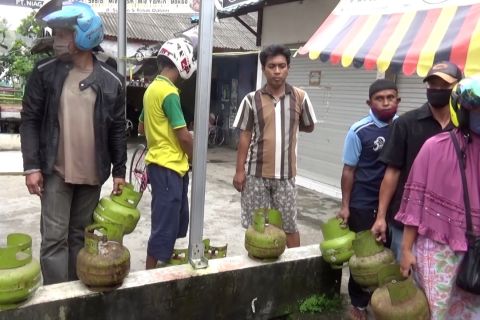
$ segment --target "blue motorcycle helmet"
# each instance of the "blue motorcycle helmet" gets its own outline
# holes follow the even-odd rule
[[[453,89],[450,99],[450,111],[452,123],[457,127],[464,129],[468,127],[469,123],[469,112],[472,110],[480,110],[480,75],[475,77],[462,79]]]
[[[91,6],[85,3],[77,1],[71,2],[62,2],[59,10],[59,6],[51,7],[53,11],[49,12],[44,12],[47,10],[39,10],[40,16],[38,13],[36,18],[42,23],[54,29],[57,28],[70,28],[74,30],[74,41],[77,48],[83,51],[87,51],[92,49],[99,45],[103,41],[104,33],[102,21],[98,14],[93,10]]]

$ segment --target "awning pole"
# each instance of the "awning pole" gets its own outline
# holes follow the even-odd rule
[[[194,133],[195,135],[193,153],[193,175],[191,193],[190,227],[189,242],[189,263],[196,269],[208,267],[208,261],[204,256],[204,246],[202,240],[203,236],[206,174],[207,149],[208,131],[208,118],[210,107],[211,76],[214,12],[214,1],[202,1],[200,10],[199,29],[198,65],[196,85],[194,125]]]

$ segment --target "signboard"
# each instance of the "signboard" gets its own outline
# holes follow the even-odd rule
[[[127,12],[159,13],[187,13],[194,14],[199,12],[201,0],[119,0],[122,1],[127,1]],[[80,0],[91,5],[96,12],[116,12],[118,9],[118,0]],[[0,0],[0,5],[5,5],[25,7],[36,9],[40,8],[43,4],[45,0]]]
[[[199,14],[200,8],[201,0],[119,0],[122,1],[127,1],[127,12],[132,13],[170,13],[175,14],[180,13]],[[117,12],[118,8],[118,0],[80,0],[91,5],[96,12]],[[235,10],[237,7],[252,4],[259,3],[264,0],[212,0],[215,1],[215,6],[220,10],[224,9],[227,10]],[[0,5],[5,5],[25,7],[36,9],[40,8],[46,0],[0,0]]]
[[[0,0],[0,5],[3,5],[16,6],[29,8],[36,9],[40,8],[43,4],[45,0]]]
[[[197,14],[199,13],[200,9],[201,0],[119,0],[122,1],[127,1],[127,12],[132,13],[169,13],[176,14],[180,13]],[[118,8],[118,0],[80,0],[91,5],[96,12],[117,12]],[[214,0],[216,6],[219,10],[224,9],[229,10],[233,10],[237,7],[261,2],[263,0]],[[0,5],[5,5],[25,7],[36,9],[40,8],[46,0],[0,0]]]
[[[201,0],[119,0],[122,1],[127,1],[127,13],[171,13],[175,14],[180,13],[187,13],[194,14],[199,12]],[[118,0],[82,0],[82,1],[91,5],[96,12],[117,12],[118,8]]]
[[[320,86],[321,80],[321,71],[319,70],[315,71],[310,71],[309,78],[309,86]]]

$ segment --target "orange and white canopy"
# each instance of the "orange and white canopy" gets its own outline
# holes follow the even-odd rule
[[[358,68],[375,69],[384,72],[388,69],[410,75],[415,73],[423,77],[435,62],[447,60],[457,64],[465,72],[466,77],[480,72],[480,0],[340,0],[339,4],[304,46],[297,51],[301,54],[308,54],[312,60],[319,58],[324,62],[329,61],[333,64],[340,64],[344,67],[354,66]]]

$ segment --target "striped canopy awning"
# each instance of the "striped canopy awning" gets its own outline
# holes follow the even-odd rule
[[[297,51],[301,54],[308,54],[312,60],[319,58],[324,62],[329,61],[333,64],[340,64],[344,67],[354,66],[358,68],[375,69],[384,72],[388,69],[394,72],[402,72],[407,75],[417,74],[423,77],[435,62],[447,60],[457,64],[469,76],[480,73],[480,1],[458,0],[429,1],[411,0],[375,0],[371,1],[353,0],[341,0],[339,4],[304,46]]]

